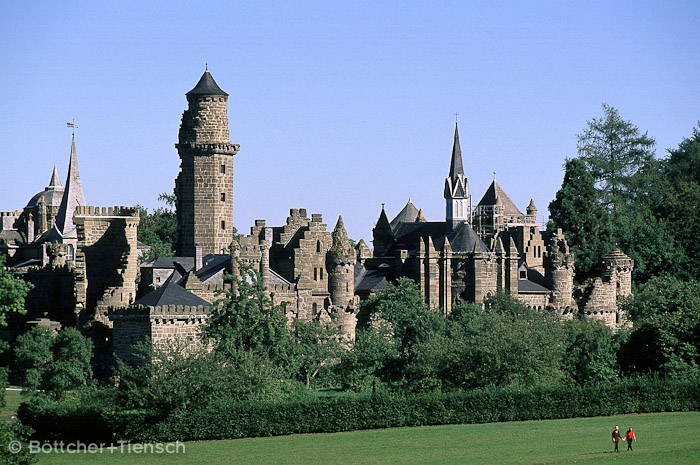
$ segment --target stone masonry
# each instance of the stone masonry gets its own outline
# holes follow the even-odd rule
[[[180,172],[175,182],[176,205],[178,224],[176,251],[179,256],[194,256],[196,247],[201,247],[203,255],[227,253],[233,237],[233,158],[239,149],[239,145],[230,143],[227,110],[228,95],[218,87],[207,70],[195,88],[187,93],[188,109],[183,112],[177,148],[181,161]]]

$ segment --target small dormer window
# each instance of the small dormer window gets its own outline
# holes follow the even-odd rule
[[[524,280],[527,279],[527,271],[525,270],[520,270],[520,279]]]

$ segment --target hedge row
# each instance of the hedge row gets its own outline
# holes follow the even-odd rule
[[[445,394],[439,393],[407,396],[366,394],[331,397],[314,397],[273,403],[220,401],[193,411],[175,411],[163,417],[146,411],[103,412],[94,418],[94,425],[108,424],[113,438],[135,441],[176,441],[271,436],[301,433],[334,432],[393,427],[568,418],[651,412],[700,410],[700,384],[687,381],[669,381],[650,379],[627,379],[615,383],[590,386],[558,386],[517,390],[509,389],[485,389]],[[56,419],[56,415],[67,413],[51,409],[20,417],[24,423],[32,426],[41,438],[50,430],[44,423],[73,423],[73,418]],[[55,439],[57,430],[47,437]]]

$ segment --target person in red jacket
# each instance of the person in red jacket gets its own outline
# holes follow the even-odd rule
[[[627,450],[633,450],[632,447],[632,443],[636,441],[636,437],[632,428],[630,427],[626,434],[625,433],[625,438],[627,442],[628,446]]]
[[[614,450],[615,452],[619,452],[618,446],[621,437],[619,429],[619,426],[615,426],[615,428],[613,432],[612,433],[612,440],[614,444]]]

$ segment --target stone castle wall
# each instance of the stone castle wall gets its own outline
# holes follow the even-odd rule
[[[202,325],[209,316],[209,307],[172,305],[154,307],[142,306],[125,308],[121,307],[109,307],[108,316],[113,325],[113,353],[127,363],[133,363],[137,361],[134,357],[133,347],[137,343],[150,338],[154,347],[163,346],[172,341],[183,344],[190,350],[195,350],[203,347],[199,336]]]
[[[136,280],[138,269],[137,228],[139,221],[139,210],[135,207],[103,207],[77,206],[74,217],[78,239],[78,244],[75,260],[75,283],[76,311],[81,312],[85,318],[99,307],[104,308],[110,305],[128,305],[136,298]]]

